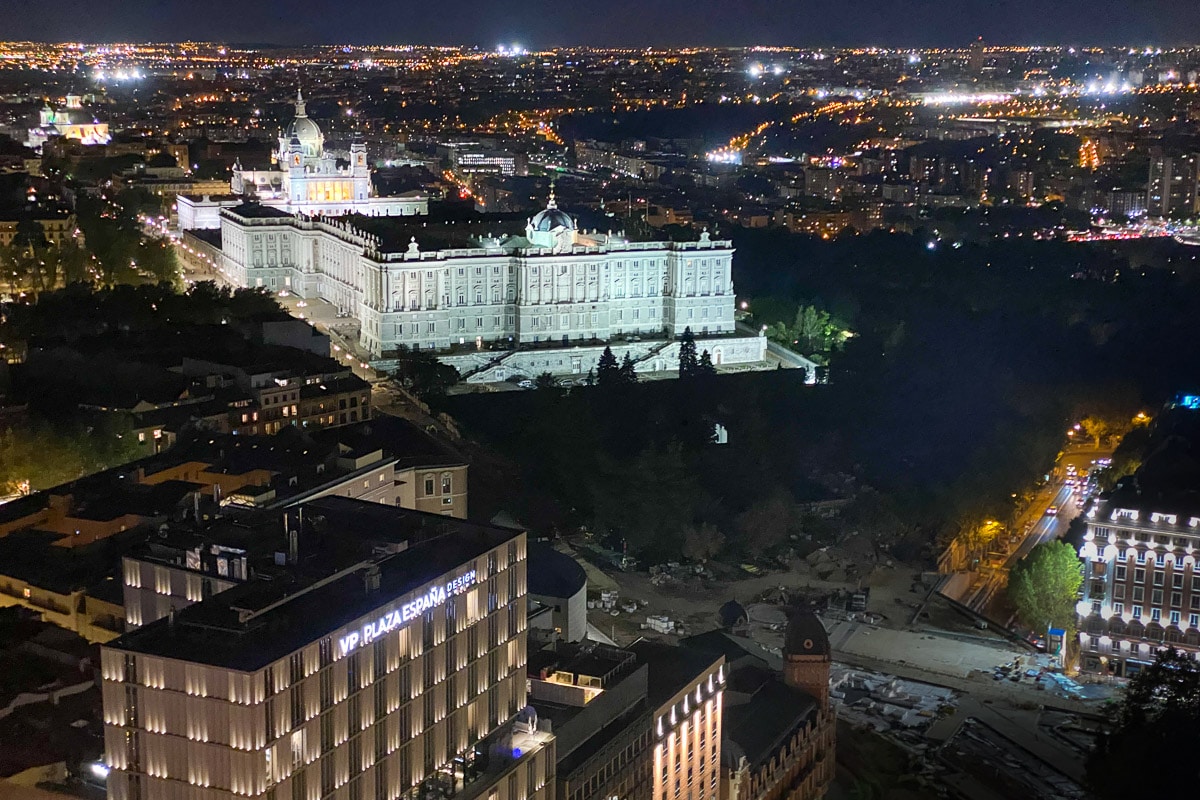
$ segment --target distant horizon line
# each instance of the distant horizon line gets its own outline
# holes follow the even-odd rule
[[[0,41],[0,47],[16,45],[65,46],[179,46],[188,45],[221,46],[252,49],[320,48],[412,48],[480,50],[486,52],[497,52],[484,45],[473,43],[431,43],[425,42],[357,43],[344,41],[295,43],[227,40],[103,39],[90,40],[76,39],[58,40],[12,39]],[[952,45],[850,44],[670,44],[623,45],[617,44],[562,44],[539,46],[526,50],[527,54],[577,49],[631,51],[697,49],[702,50],[872,50],[889,51],[966,50],[977,40],[966,40],[959,44]],[[1152,47],[1165,53],[1200,49],[1200,43],[1168,45],[1149,44],[1057,43],[1002,43],[983,40],[984,47],[990,49],[1069,49],[1100,50],[1126,49],[1144,53],[1145,49]],[[498,42],[496,46],[510,46]]]

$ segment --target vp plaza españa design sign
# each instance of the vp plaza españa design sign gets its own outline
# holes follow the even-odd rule
[[[376,620],[363,625],[361,629],[339,638],[339,643],[343,656],[353,651],[358,647],[367,644],[409,622],[427,611],[443,605],[449,597],[464,593],[475,584],[476,570],[471,570],[442,585],[431,587],[428,592],[385,613]]]

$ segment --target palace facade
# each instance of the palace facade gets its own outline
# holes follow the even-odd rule
[[[314,217],[289,214],[265,204],[245,203],[220,211],[221,270],[237,285],[324,299],[360,321],[359,345],[380,363],[399,348],[434,351],[473,381],[500,380],[517,375],[587,373],[609,341],[620,359],[625,351],[646,371],[672,370],[677,364],[678,337],[689,327],[716,364],[753,363],[765,360],[765,338],[735,334],[735,296],[731,276],[733,249],[730,241],[712,239],[705,231],[695,242],[636,242],[618,234],[579,230],[571,216],[558,208],[552,193],[547,207],[527,221],[523,230],[476,232],[467,224],[423,224],[420,220]]]

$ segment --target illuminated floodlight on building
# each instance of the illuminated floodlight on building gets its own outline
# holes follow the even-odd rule
[[[962,93],[942,92],[926,95],[925,102],[932,105],[949,105],[1005,102],[1012,99],[1012,95],[1007,93]]]
[[[918,54],[913,53],[908,55],[908,63],[913,65],[918,64],[922,61]]]
[[[783,66],[775,65],[772,70],[773,74],[777,76],[782,75],[784,71]]]
[[[721,148],[717,150],[709,151],[706,155],[706,160],[711,163],[730,164],[742,164],[742,152],[729,148]]]
[[[763,73],[763,65],[755,63],[751,65],[748,69],[748,74],[752,77],[756,78],[761,76]]]

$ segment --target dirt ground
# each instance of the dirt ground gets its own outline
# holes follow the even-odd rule
[[[618,590],[621,604],[636,600],[639,606],[636,612],[619,611],[615,615],[600,609],[589,612],[589,621],[621,646],[642,635],[655,635],[639,627],[648,615],[665,615],[683,627],[687,636],[719,626],[717,611],[726,601],[735,600],[747,607],[765,595],[784,588],[790,597],[821,597],[833,592],[870,588],[867,610],[882,627],[906,629],[916,612],[915,606],[925,599],[925,590],[913,591],[919,569],[895,562],[892,566],[879,565],[859,580],[822,580],[807,566],[730,580],[693,578],[656,587],[647,572],[603,572],[590,564],[586,565],[589,578],[589,596],[599,596],[596,577],[603,579],[604,588]],[[928,626],[989,637],[989,633],[975,630],[969,621],[942,604],[933,603],[918,621],[918,627]]]

